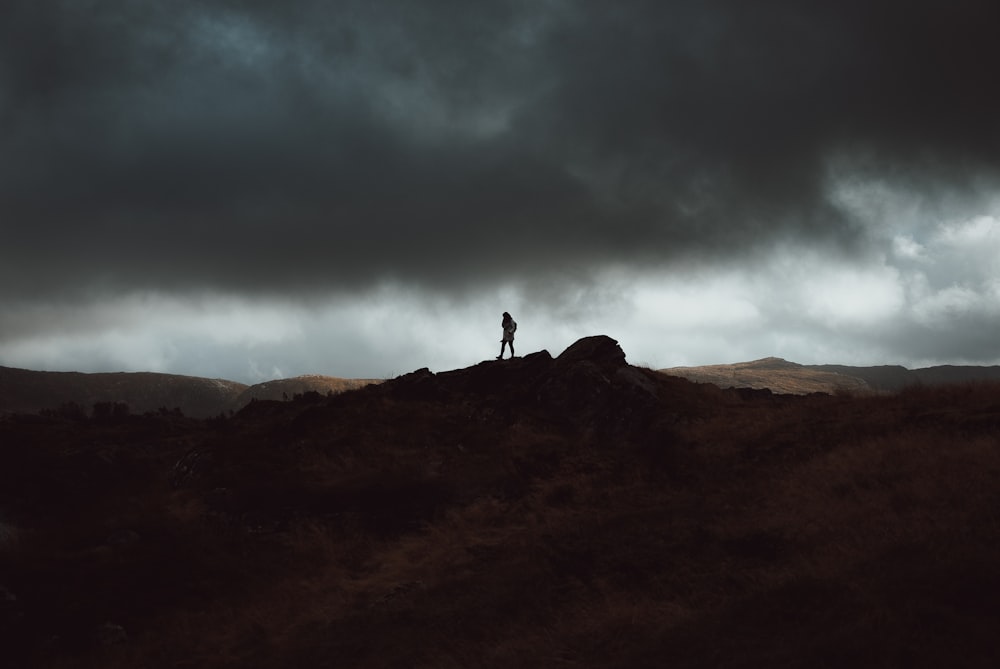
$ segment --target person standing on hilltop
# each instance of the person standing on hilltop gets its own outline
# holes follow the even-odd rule
[[[509,343],[511,358],[514,358],[514,334],[517,328],[517,324],[508,312],[504,312],[502,322],[503,335],[501,342],[501,350],[500,355],[496,357],[499,360],[503,359],[505,348]]]

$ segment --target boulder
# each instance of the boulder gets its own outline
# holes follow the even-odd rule
[[[596,335],[580,339],[566,349],[556,360],[562,366],[584,361],[589,361],[602,368],[615,369],[627,365],[624,352],[617,341],[605,335]]]
[[[403,400],[422,400],[439,401],[446,398],[447,392],[440,382],[435,374],[425,367],[398,377],[384,384],[385,388],[393,397]]]

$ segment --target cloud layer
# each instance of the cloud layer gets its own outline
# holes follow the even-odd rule
[[[1000,90],[995,84],[996,2],[821,2],[705,0],[658,2],[515,1],[475,4],[456,2],[155,2],[112,0],[36,2],[13,0],[0,7],[0,296],[6,314],[0,330],[0,353],[70,334],[129,332],[143,300],[182,305],[204,346],[232,326],[204,321],[205,313],[244,303],[266,332],[270,305],[296,313],[350,313],[389,291],[407,305],[523,304],[561,327],[622,323],[622,309],[672,308],[692,289],[704,294],[702,302],[748,315],[741,327],[761,329],[755,345],[812,337],[816,351],[836,332],[892,360],[998,359],[1000,351],[977,331],[998,326],[995,246],[1000,185]],[[666,318],[651,314],[628,322],[637,328]]]

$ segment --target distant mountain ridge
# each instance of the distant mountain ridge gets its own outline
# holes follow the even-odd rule
[[[964,366],[944,365],[910,370],[901,366],[883,366],[855,367],[839,365],[810,365],[804,367],[808,369],[833,372],[862,379],[876,390],[895,391],[913,385],[937,385],[975,381],[987,381],[1000,380],[1000,366]]]
[[[91,373],[36,371],[0,366],[0,415],[15,413],[36,413],[74,403],[87,412],[97,403],[110,402],[127,404],[131,412],[139,414],[178,408],[188,417],[203,418],[237,410],[254,400],[287,400],[304,393],[336,394],[382,381],[378,379],[355,379],[311,374],[250,385],[228,380],[150,372]],[[747,362],[659,369],[661,373],[721,387],[768,389],[775,393],[792,394],[851,392],[894,392],[913,385],[936,385],[974,381],[1000,380],[1000,366],[937,366],[912,370],[896,365],[862,367],[832,364],[802,365],[775,356]]]
[[[275,400],[290,399],[305,392],[338,393],[379,381],[372,379],[349,379],[319,375],[307,375],[250,385],[227,380],[149,372],[90,373],[35,371],[0,366],[0,415],[12,413],[34,413],[75,403],[86,412],[96,403],[110,402],[128,404],[130,412],[139,414],[163,409],[172,410],[178,407],[185,415],[201,418],[239,409],[253,400]]]
[[[963,366],[943,365],[911,370],[899,365],[871,366],[867,367],[829,364],[817,365],[803,365],[775,357],[770,357],[752,361],[727,364],[665,368],[657,371],[697,382],[713,384],[723,388],[733,387],[740,388],[769,389],[775,393],[806,394],[817,392],[894,392],[913,385],[938,385],[967,382],[1000,380],[1000,366]]]

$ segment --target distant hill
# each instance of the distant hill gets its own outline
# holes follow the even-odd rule
[[[179,408],[189,416],[204,417],[229,409],[234,399],[248,387],[244,384],[226,380],[147,372],[129,373],[101,373],[49,372],[0,367],[0,413],[32,413],[74,403],[87,410],[98,402],[118,402],[127,404],[133,413]]]
[[[991,381],[1000,380],[1000,366],[954,366],[950,365],[936,366],[911,370],[900,366],[855,367],[836,365],[813,365],[806,368],[816,370],[831,371],[864,379],[873,389],[885,391],[896,391],[908,386],[919,385],[937,385],[978,381]]]
[[[804,394],[815,392],[856,392],[860,391],[893,392],[909,386],[950,384],[974,381],[1000,381],[1000,366],[936,366],[912,370],[896,365],[862,367],[830,364],[818,365],[803,365],[773,357],[739,363],[660,369],[662,373],[704,383],[711,383],[723,388],[733,387],[762,389],[767,388],[777,393]]]
[[[198,418],[212,416],[240,408],[253,399],[291,399],[294,395],[314,391],[324,394],[341,392],[368,384],[374,381],[311,375],[272,381],[251,386],[228,380],[148,372],[126,373],[93,373],[37,371],[0,367],[0,415],[14,413],[32,413],[74,404],[89,412],[94,404],[108,402],[127,404],[131,413],[155,412],[162,408],[169,410],[178,408],[186,415]]]
[[[323,395],[339,393],[360,388],[373,383],[380,383],[378,379],[349,379],[319,375],[303,375],[291,378],[274,380],[257,384],[247,387],[237,395],[233,403],[233,408],[240,408],[254,400],[289,400],[298,395],[310,392],[317,392]]]
[[[701,383],[710,383],[723,388],[733,387],[740,388],[769,389],[773,392],[787,394],[809,394],[815,392],[831,393],[868,391],[872,389],[865,379],[841,371],[841,366],[835,369],[811,368],[774,357],[770,357],[755,361],[691,367],[677,367],[658,370],[663,373]]]

